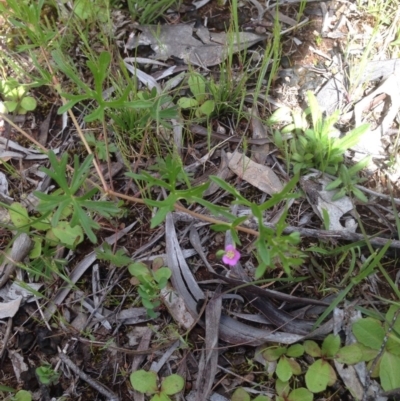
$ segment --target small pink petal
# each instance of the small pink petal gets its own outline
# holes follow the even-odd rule
[[[225,254],[222,259],[225,264],[232,266],[236,265],[239,260],[241,255],[239,251],[237,251],[233,245],[227,245],[225,248]]]

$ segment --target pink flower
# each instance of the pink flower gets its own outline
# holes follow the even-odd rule
[[[234,246],[232,245],[227,245],[225,248],[225,253],[222,258],[222,261],[226,264],[230,266],[232,266],[236,265],[239,260],[241,256],[240,252],[236,250]]]

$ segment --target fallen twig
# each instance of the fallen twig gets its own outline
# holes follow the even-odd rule
[[[83,380],[86,382],[97,391],[105,397],[110,401],[120,401],[119,397],[105,386],[97,381],[91,378],[85,373],[76,365],[72,362],[64,352],[60,350],[58,355],[61,360],[75,373]]]

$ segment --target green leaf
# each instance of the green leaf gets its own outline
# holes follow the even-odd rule
[[[171,401],[170,397],[168,397],[168,395],[163,392],[159,392],[161,393],[156,394],[152,397],[150,401]]]
[[[274,112],[272,114],[267,120],[267,125],[270,126],[280,123],[286,122],[291,120],[291,109],[285,106],[278,109]]]
[[[188,81],[189,87],[196,99],[200,104],[204,102],[206,95],[206,88],[205,81],[204,77],[200,74],[196,73],[191,73],[189,78]]]
[[[388,352],[384,352],[381,360],[379,374],[380,379],[382,387],[384,391],[388,391],[400,388],[400,357],[392,354]]]
[[[20,390],[13,396],[12,400],[15,401],[30,401],[32,400],[32,396],[30,392],[25,390]],[[9,389],[8,391],[10,391]]]
[[[363,359],[363,353],[359,345],[360,344],[355,343],[355,344],[348,345],[341,348],[337,353],[335,357],[335,360],[340,363],[352,365],[361,362]]]
[[[312,401],[313,399],[313,394],[305,388],[297,388],[290,393],[287,399],[289,401]]]
[[[9,100],[3,102],[7,109],[9,113],[10,113],[14,112],[17,108],[18,104],[18,102]]]
[[[198,101],[195,99],[193,98],[183,97],[179,99],[177,103],[180,108],[186,109],[196,107],[199,105]]]
[[[286,347],[272,347],[263,351],[262,354],[263,358],[269,362],[275,361],[279,359],[282,355],[286,353],[287,349]]]
[[[275,383],[275,387],[276,391],[277,394],[282,397],[286,397],[289,394],[290,390],[289,382],[284,382],[282,381],[278,378]]]
[[[291,366],[288,360],[285,356],[282,356],[279,360],[276,369],[276,374],[280,380],[284,381],[284,382],[289,380],[292,376],[293,372],[292,371]]]
[[[329,334],[323,341],[321,351],[322,349],[322,355],[326,357],[332,357],[337,353],[340,348],[340,336],[338,335]]]
[[[254,401],[271,401],[271,398],[267,396],[261,395],[259,395],[252,400]]]
[[[153,394],[158,391],[157,382],[157,375],[155,372],[151,371],[148,372],[144,370],[137,370],[130,375],[130,381],[133,388],[137,391],[141,393],[149,394]]]
[[[304,353],[304,346],[301,344],[295,344],[290,346],[289,346],[286,353],[287,356],[295,358],[302,356]]]
[[[331,379],[331,368],[328,362],[321,359],[319,359],[312,364],[309,368],[305,376],[305,380],[307,387],[311,392],[316,393],[323,391],[326,389]]]
[[[232,395],[231,400],[232,401],[250,401],[251,399],[249,394],[241,387],[239,387],[239,389],[238,387]]]
[[[322,356],[322,352],[321,349],[318,344],[314,341],[310,340],[306,340],[303,345],[304,345],[304,351],[308,354],[313,357],[320,357]]]
[[[154,272],[154,277],[157,282],[159,282],[162,280],[167,280],[171,277],[172,273],[170,269],[166,267],[161,267],[161,268]]]
[[[161,385],[161,391],[168,395],[172,395],[177,393],[181,391],[184,387],[185,382],[182,376],[181,376],[177,374],[172,374],[164,379]]]
[[[359,342],[359,347],[362,352],[362,361],[367,361],[365,362],[371,361],[375,359],[379,353],[380,350],[375,350],[364,345],[360,343]]]
[[[341,178],[337,178],[337,179],[331,182],[327,185],[326,185],[325,189],[326,191],[330,191],[335,189],[339,187],[342,183],[342,179]]]
[[[352,191],[355,197],[356,197],[361,201],[365,203],[368,203],[368,199],[364,193],[359,189],[357,187],[353,186],[352,189]]]
[[[15,392],[18,391],[13,388],[3,385],[0,384],[0,391],[7,392]],[[24,390],[19,390],[22,391],[26,391]]]
[[[9,211],[10,217],[12,222],[15,226],[17,228],[23,227],[29,225],[30,221],[26,208],[19,203],[13,202],[10,206]],[[27,227],[27,230],[29,230],[29,227]]]
[[[35,99],[32,97],[29,96],[25,97],[21,100],[20,107],[27,111],[33,111],[37,107],[37,103]]]
[[[200,109],[201,113],[207,116],[210,116],[213,112],[215,108],[215,101],[213,100],[207,100],[201,105],[199,109]]]
[[[151,277],[148,267],[143,263],[140,262],[136,262],[128,266],[128,270],[132,276],[133,275],[135,277],[145,276],[149,276]]]
[[[71,227],[69,223],[64,221],[60,221],[57,226],[52,229],[55,236],[59,239],[61,243],[65,244],[71,247],[74,247],[83,241],[84,237],[82,228],[78,225]]]
[[[300,375],[302,372],[301,366],[300,365],[296,360],[292,358],[288,358],[287,360],[290,365],[293,375]]]
[[[385,331],[381,324],[378,320],[371,318],[365,318],[357,321],[353,324],[352,329],[354,335],[358,341],[364,345],[373,349],[378,350],[381,348],[385,335]]]
[[[35,259],[41,256],[42,250],[42,238],[38,237],[34,237],[33,240],[33,247],[30,252],[29,254],[29,258],[31,259]]]

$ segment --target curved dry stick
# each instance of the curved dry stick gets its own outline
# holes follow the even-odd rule
[[[14,241],[12,248],[8,255],[5,255],[5,259],[0,267],[0,288],[4,286],[8,280],[9,276],[14,272],[16,265],[24,259],[28,254],[32,246],[32,241],[26,233],[21,233]]]

